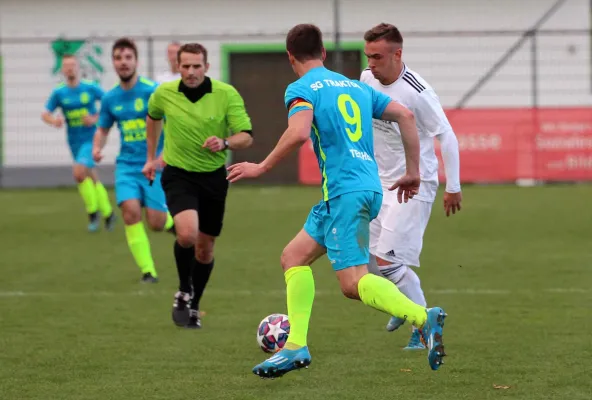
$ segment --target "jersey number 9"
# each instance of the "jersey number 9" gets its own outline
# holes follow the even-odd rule
[[[338,97],[337,104],[338,102],[338,107],[343,117],[345,122],[349,125],[356,128],[352,131],[351,127],[346,127],[346,131],[350,140],[353,142],[356,142],[360,140],[362,136],[362,128],[361,113],[359,105],[355,102],[349,94],[342,94]],[[351,109],[351,113],[347,106],[349,104]]]

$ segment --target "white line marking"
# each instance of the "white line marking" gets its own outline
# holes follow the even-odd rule
[[[15,291],[0,291],[0,298],[4,297],[8,298],[19,297],[115,297],[152,296],[174,296],[174,291],[166,291],[138,290],[137,291],[119,292],[96,291],[94,292],[37,292]],[[482,289],[475,289],[468,288],[464,289],[441,289],[427,290],[427,294],[448,295],[491,296],[518,294],[535,294],[539,293],[570,294],[585,294],[592,293],[592,289],[574,288],[549,288],[536,290]],[[285,296],[285,290],[262,290],[258,291],[244,290],[236,290],[208,289],[207,296],[213,296],[224,297],[237,296],[248,297],[252,296],[275,297],[281,297]],[[334,296],[339,295],[339,291],[316,291],[314,296]]]

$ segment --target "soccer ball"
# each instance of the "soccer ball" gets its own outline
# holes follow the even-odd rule
[[[264,352],[269,353],[275,353],[281,350],[287,342],[290,329],[290,324],[287,315],[281,314],[271,314],[263,319],[258,326],[257,335],[257,343]]]

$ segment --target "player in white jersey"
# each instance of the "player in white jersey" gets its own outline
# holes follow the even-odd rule
[[[440,142],[446,177],[446,190],[444,194],[444,208],[447,216],[460,210],[462,197],[459,174],[459,151],[457,139],[443,110],[437,94],[428,83],[404,64],[401,59],[403,38],[396,26],[382,23],[365,33],[365,52],[370,67],[363,71],[360,80],[405,106],[414,113],[420,139],[420,170],[421,182],[419,193],[407,203],[398,203],[395,193],[387,189],[406,172],[405,157],[399,126],[395,123],[379,120],[373,120],[375,158],[384,191],[383,203],[378,217],[371,222],[370,233],[370,250],[373,261],[368,269],[391,280],[409,299],[425,307],[426,301],[417,275],[411,267],[419,267],[419,261],[424,235],[438,188],[438,160],[435,152],[434,137]],[[419,331],[414,329],[406,349],[425,349],[419,338]],[[394,331],[406,321],[393,316],[387,325],[387,331]]]
[[[177,60],[177,54],[181,46],[180,42],[172,41],[167,47],[167,57],[169,65],[169,70],[163,72],[156,77],[156,81],[159,83],[163,83],[175,80],[182,78],[181,77],[178,67]]]

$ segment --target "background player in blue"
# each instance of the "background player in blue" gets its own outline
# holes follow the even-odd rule
[[[146,120],[149,98],[158,85],[149,79],[138,76],[136,71],[137,59],[137,49],[134,42],[126,38],[121,38],[114,43],[112,50],[113,65],[120,79],[119,84],[104,95],[97,131],[94,138],[93,157],[97,162],[103,158],[101,153],[110,129],[116,121],[120,132],[121,148],[116,160],[115,179],[115,188],[117,203],[122,212],[128,246],[142,274],[142,282],[154,283],[158,281],[148,237],[142,221],[142,206],[146,211],[147,222],[150,228],[155,231],[172,230],[173,220],[167,209],[164,192],[158,176],[151,185],[141,172],[146,160]],[[159,155],[162,151],[164,136],[161,136],[157,151]]]
[[[45,106],[46,110],[42,114],[42,120],[47,124],[56,128],[62,128],[65,119],[60,115],[54,116],[53,114],[59,107],[66,120],[67,130],[67,140],[73,159],[73,175],[84,203],[86,211],[89,216],[88,230],[95,233],[99,228],[99,212],[105,219],[106,229],[112,230],[115,218],[108,194],[103,184],[99,181],[92,155],[92,142],[98,116],[96,104],[103,96],[103,90],[96,84],[90,81],[80,80],[79,63],[73,55],[67,55],[62,58],[62,72],[66,81],[58,85],[52,92]]]
[[[285,248],[281,257],[287,288],[287,307],[291,328],[288,342],[282,350],[253,369],[253,373],[262,377],[278,377],[292,370],[308,366],[312,360],[307,345],[307,334],[314,296],[314,281],[310,265],[326,253],[337,275],[342,291],[346,297],[359,300],[370,307],[407,320],[419,329],[428,343],[429,353],[428,358],[431,369],[438,369],[445,354],[442,341],[444,311],[438,307],[427,309],[414,303],[401,293],[393,283],[384,278],[368,273],[369,251],[369,222],[377,216],[381,206],[382,192],[377,166],[373,158],[372,117],[399,123],[406,154],[407,174],[392,185],[391,190],[398,189],[399,202],[405,201],[417,194],[420,182],[419,167],[419,140],[413,114],[408,109],[359,81],[353,81],[324,67],[325,52],[320,31],[315,25],[296,25],[288,34],[286,41],[289,60],[295,73],[300,79],[288,86],[285,96],[285,103],[289,111],[288,127],[271,154],[260,164],[241,163],[230,166],[228,178],[232,183],[243,178],[255,178],[272,168],[291,151],[297,150],[311,135],[321,171],[323,200],[313,207],[303,228]]]

